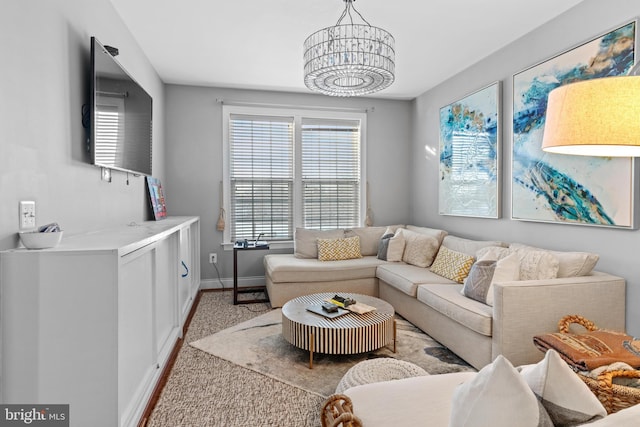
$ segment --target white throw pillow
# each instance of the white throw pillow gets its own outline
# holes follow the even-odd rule
[[[576,277],[589,275],[599,260],[599,255],[594,253],[584,252],[556,251],[547,250],[559,260],[559,268],[557,277],[563,278],[568,277]],[[537,250],[545,250],[538,248],[518,243],[512,243],[509,247],[516,250],[520,249]]]
[[[398,262],[402,261],[402,259],[405,247],[405,241],[403,233],[403,229],[399,228],[396,232],[394,236],[390,239],[388,244],[386,260],[392,262]]]
[[[543,427],[552,427],[551,420],[523,378],[505,357],[499,355],[493,362],[480,370],[476,376],[458,386],[453,394],[449,427]]]
[[[558,259],[552,254],[550,252],[541,250],[527,250],[517,249],[512,251],[520,257],[520,280],[543,280],[558,278],[559,263]]]
[[[588,423],[607,416],[606,410],[589,388],[571,369],[555,350],[549,350],[542,361],[537,364],[523,366],[518,369],[529,386],[545,408],[555,426],[574,426]]]

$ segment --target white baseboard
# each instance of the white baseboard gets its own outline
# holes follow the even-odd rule
[[[233,278],[231,277],[229,278],[222,278],[221,280],[215,279],[201,279],[200,284],[200,289],[233,289]],[[261,286],[265,284],[265,276],[254,276],[252,277],[246,277],[238,278],[238,287],[240,288],[244,287]]]

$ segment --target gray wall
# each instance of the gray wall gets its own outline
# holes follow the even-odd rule
[[[640,2],[633,0],[610,2],[586,0],[555,20],[537,29],[456,75],[444,83],[420,96],[414,101],[413,116],[414,137],[411,152],[412,164],[411,221],[417,224],[443,228],[464,237],[498,239],[510,242],[522,242],[551,249],[589,251],[601,254],[597,269],[624,277],[627,281],[627,328],[631,334],[640,335],[640,265],[638,258],[640,235],[638,231],[595,227],[527,222],[510,220],[511,212],[511,129],[512,107],[512,75],[522,70],[603,33],[640,15]],[[502,203],[502,219],[492,220],[438,215],[438,166],[439,108],[497,80],[501,80],[503,85],[502,146]],[[639,185],[636,180],[636,192]]]
[[[375,224],[386,224],[406,221],[409,217],[409,177],[406,166],[409,162],[410,120],[411,102],[361,98],[353,99],[340,99],[316,95],[200,87],[168,85],[166,91],[167,180],[164,186],[169,215],[201,215],[201,262],[204,287],[211,280],[217,280],[217,274],[214,268],[208,261],[208,252],[218,252],[218,267],[223,280],[233,277],[232,251],[223,251],[222,246],[222,232],[215,230],[219,212],[219,184],[223,178],[222,171],[222,105],[215,100],[222,99],[229,103],[234,101],[277,105],[372,109],[367,116],[367,168],[369,177],[371,202]],[[239,273],[242,277],[264,275],[260,255],[265,255],[261,251],[256,254],[243,253]]]
[[[0,32],[2,43],[2,65],[0,69],[0,249],[14,248],[18,243],[18,204],[20,200],[36,200],[37,225],[57,221],[68,234],[150,219],[143,178],[130,176],[130,185],[126,186],[126,174],[114,171],[112,183],[101,181],[100,169],[89,164],[85,148],[85,132],[81,124],[81,107],[88,101],[90,37],[95,36],[103,43],[118,47],[120,51],[118,59],[132,76],[150,93],[154,101],[154,152],[153,167],[155,176],[164,178],[164,85],[108,0],[9,0],[3,2],[0,17]]]

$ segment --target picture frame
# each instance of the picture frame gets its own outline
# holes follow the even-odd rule
[[[439,168],[439,214],[449,215],[491,218],[499,218],[501,211],[500,195],[501,183],[501,133],[500,129],[501,111],[501,82],[497,81],[445,106],[440,109]]]
[[[153,216],[156,221],[161,220],[167,217],[167,213],[164,193],[162,187],[160,180],[147,175],[146,180],[150,204]]]
[[[512,178],[511,217],[515,220],[612,227],[635,228],[634,199],[634,163],[632,158],[612,158],[564,155],[544,152],[541,148],[545,119],[548,93],[557,87],[576,81],[626,74],[635,62],[637,47],[637,20],[633,20],[513,75],[512,166]]]

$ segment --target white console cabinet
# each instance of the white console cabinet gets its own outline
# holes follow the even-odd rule
[[[200,285],[200,226],[198,217],[171,217],[157,222],[153,221],[64,237],[60,245],[54,249],[36,250],[17,249],[0,252],[0,317],[2,355],[1,388],[3,403],[35,404],[69,404],[71,427],[97,426],[134,426],[138,424],[154,388],[178,338]]]

